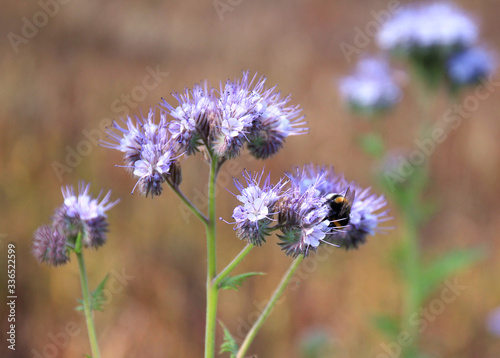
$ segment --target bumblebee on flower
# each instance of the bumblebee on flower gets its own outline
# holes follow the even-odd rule
[[[235,184],[242,194],[236,197],[242,203],[234,209],[235,229],[239,238],[253,244],[261,245],[272,232],[278,230],[282,231],[277,235],[280,240],[279,244],[287,255],[294,257],[301,255],[307,256],[311,250],[315,251],[321,243],[342,247],[348,250],[366,242],[367,236],[384,230],[378,225],[390,219],[387,215],[387,210],[380,211],[387,205],[385,197],[370,193],[370,189],[364,189],[351,182],[347,182],[342,175],[336,174],[332,167],[323,167],[308,165],[301,169],[297,168],[293,173],[287,173],[287,179],[282,179],[275,185],[270,185],[268,176],[262,188],[258,185],[264,173],[250,175],[247,171],[243,174],[247,182],[246,188],[236,179]],[[342,210],[334,209],[332,202],[333,195],[343,200]],[[278,222],[272,227],[272,221]],[[289,183],[289,188],[284,188]]]

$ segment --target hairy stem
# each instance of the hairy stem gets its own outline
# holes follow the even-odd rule
[[[235,258],[217,275],[213,282],[213,285],[218,286],[222,280],[224,280],[231,272],[247,255],[252,249],[255,246],[252,244],[247,244]]]
[[[168,180],[166,180],[166,181],[169,186],[178,196],[183,202],[204,224],[204,225],[208,225],[208,218],[193,204],[191,202],[182,192],[179,188],[175,186]]]
[[[207,275],[206,288],[207,294],[206,317],[205,340],[205,358],[213,358],[215,354],[215,337],[216,321],[218,292],[218,288],[214,281],[216,274],[216,222],[215,203],[216,181],[218,165],[218,160],[215,156],[211,156],[211,161],[209,182],[208,195],[208,222],[206,226],[207,252]]]
[[[304,257],[300,256],[294,260],[289,268],[285,274],[282,278],[278,286],[275,290],[271,298],[263,311],[246,336],[244,340],[237,353],[236,358],[243,358],[250,346],[256,335],[271,312],[274,307],[276,303],[282,295],[291,278],[299,266],[302,261]]]
[[[90,344],[93,358],[100,358],[100,353],[97,340],[95,328],[92,315],[92,311],[90,305],[90,294],[88,284],[86,269],[81,246],[81,233],[79,233],[76,242],[75,252],[77,257],[79,268],[80,277],[82,290],[84,311]]]

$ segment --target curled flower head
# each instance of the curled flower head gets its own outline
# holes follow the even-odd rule
[[[375,113],[391,108],[401,99],[401,90],[393,79],[388,62],[374,58],[365,58],[358,63],[354,74],[341,80],[339,87],[341,95],[345,102],[355,111],[368,114]]]
[[[134,188],[138,187],[141,194],[148,196],[149,194],[153,197],[161,194],[163,181],[171,179],[172,172],[172,168],[177,166],[178,150],[170,138],[165,112],[160,112],[160,119],[159,123],[155,123],[154,118],[155,114],[154,110],[150,110],[148,114],[147,118],[137,118],[135,123],[129,118],[126,123],[128,128],[123,128],[114,122],[113,127],[118,130],[121,134],[114,132],[111,128],[108,132],[109,138],[115,142],[105,142],[104,145],[110,148],[118,150],[125,153],[124,157],[125,167],[131,171],[139,180]]]
[[[326,235],[331,231],[327,217],[328,213],[328,208],[326,205],[326,200],[319,190],[323,183],[324,178],[324,174],[320,174],[314,178],[309,186],[297,185],[298,181],[291,180],[292,187],[287,193],[279,207],[278,221],[283,235],[278,235],[281,241],[280,245],[287,255],[294,257],[301,255],[307,256],[310,250],[315,251],[321,242],[325,242]]]
[[[85,247],[91,247],[96,248],[104,244],[106,240],[105,234],[108,228],[106,212],[108,210],[117,204],[118,200],[111,202],[110,199],[111,192],[109,192],[100,200],[101,193],[97,198],[92,198],[89,192],[89,188],[90,184],[85,185],[82,181],[79,185],[79,191],[76,195],[74,188],[70,186],[62,189],[64,200],[63,205],[56,210],[53,221],[53,226],[65,237],[69,240],[74,240],[80,232],[82,235],[82,242]]]
[[[184,152],[188,155],[196,153],[203,142],[207,143],[210,138],[210,127],[215,112],[216,102],[214,95],[214,89],[210,87],[206,81],[201,84],[194,85],[192,90],[186,89],[184,94],[174,93],[173,95],[177,100],[179,105],[175,108],[173,107],[164,100],[162,105],[167,109],[167,111],[173,118],[169,125],[169,130],[172,136],[172,140],[177,144],[179,151]]]
[[[58,230],[48,225],[43,225],[35,231],[32,250],[33,254],[41,263],[45,262],[54,266],[63,265],[69,261],[69,255],[66,237]]]
[[[303,134],[307,132],[307,128],[301,126],[305,124],[303,116],[299,116],[301,110],[299,106],[286,106],[290,100],[290,96],[281,99],[280,93],[276,93],[269,97],[267,101],[260,100],[259,107],[260,116],[255,120],[253,129],[248,137],[249,141],[248,148],[251,154],[258,159],[265,159],[275,154],[283,147],[285,140],[288,136]]]
[[[261,183],[264,172],[260,173],[256,173],[252,176],[249,172],[244,171],[243,176],[246,182],[246,187],[237,179],[233,180],[240,193],[237,197],[241,204],[234,209],[232,218],[235,220],[235,228],[238,238],[245,240],[255,245],[260,245],[265,241],[265,237],[271,234],[270,225],[273,221],[274,212],[277,202],[281,199],[283,186],[286,184],[283,180],[274,185],[270,185],[270,177],[268,176],[264,181],[261,189]]]
[[[251,79],[249,77],[249,72],[244,72],[242,78],[232,81],[228,80],[225,84],[220,86],[220,96],[217,105],[217,120],[213,146],[215,153],[221,157],[232,158],[236,157],[247,139],[255,121],[261,113],[263,107],[261,101],[263,101],[269,96],[270,91],[265,89],[264,85],[266,80],[263,76],[254,83],[256,76]]]
[[[409,54],[417,52],[426,51],[433,48],[446,52],[458,47],[466,47],[471,45],[476,41],[478,34],[478,29],[474,21],[465,13],[460,9],[448,2],[442,2],[416,6],[410,5],[403,8],[383,25],[377,37],[378,43],[381,48],[385,50],[396,51]]]
[[[459,52],[450,57],[447,63],[447,72],[451,83],[455,86],[474,85],[478,83],[483,79],[489,77],[494,71],[495,67],[492,55],[482,48],[472,47]]]

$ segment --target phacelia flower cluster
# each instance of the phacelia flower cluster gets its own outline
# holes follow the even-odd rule
[[[470,46],[477,40],[478,34],[478,28],[474,21],[464,12],[460,9],[448,2],[438,3],[414,5],[408,5],[404,7],[393,17],[385,23],[378,34],[377,39],[379,46],[385,50],[400,52],[412,55],[420,52],[424,52],[433,50],[444,51],[452,51],[456,48],[462,48]]]
[[[343,99],[353,111],[369,114],[377,113],[389,109],[399,102],[401,95],[401,90],[394,80],[388,62],[384,60],[376,58],[364,58],[358,62],[357,66],[353,75],[346,77],[341,80],[339,85],[340,93]]]
[[[280,93],[275,91],[277,87],[265,88],[266,77],[249,77],[249,72],[244,72],[241,79],[229,80],[222,84],[218,91],[211,87],[205,82],[190,89],[186,89],[184,94],[173,94],[179,104],[175,108],[164,100],[163,106],[173,119],[169,127],[173,137],[179,147],[188,155],[194,154],[204,146],[215,153],[219,158],[228,159],[238,156],[245,143],[252,155],[259,159],[265,159],[275,154],[283,145],[288,136],[306,133],[307,129],[303,127],[305,123],[300,115],[301,109],[297,106],[289,106],[290,96],[283,98]]]
[[[451,84],[456,86],[473,85],[478,84],[481,80],[489,77],[495,71],[495,64],[492,55],[484,49],[479,47],[472,47],[456,53],[448,59],[447,66],[447,71]]]
[[[102,143],[106,147],[118,150],[124,154],[125,168],[131,171],[138,180],[136,185],[139,189],[140,193],[147,196],[151,193],[151,197],[160,195],[162,190],[162,184],[168,179],[172,185],[179,185],[181,176],[179,164],[177,160],[180,155],[179,149],[169,135],[169,130],[166,118],[166,113],[160,113],[160,119],[158,123],[155,123],[155,111],[150,109],[147,118],[136,117],[134,121],[130,116],[126,120],[123,127],[114,121],[108,132],[109,141]]]
[[[261,184],[263,173],[256,173],[252,176],[249,172],[244,171],[243,176],[246,182],[246,187],[237,179],[234,180],[235,186],[241,192],[237,197],[241,204],[234,209],[232,218],[235,220],[235,229],[238,237],[255,245],[260,245],[265,241],[265,237],[271,234],[271,226],[275,213],[276,205],[283,195],[283,188],[286,183],[282,180],[275,185],[271,185],[269,176],[263,181],[261,189]]]
[[[118,203],[118,200],[114,201],[110,201],[111,192],[108,192],[105,196],[101,198],[102,191],[97,198],[93,198],[89,193],[89,185],[81,182],[79,186],[79,190],[77,194],[73,187],[69,186],[62,188],[62,192],[64,200],[63,204],[55,210],[51,225],[43,225],[34,233],[33,250],[34,256],[41,262],[46,262],[55,266],[63,264],[69,261],[69,254],[75,246],[77,236],[81,234],[81,242],[83,247],[97,248],[103,245],[106,241],[106,234],[108,227],[106,212]]]
[[[108,140],[103,142],[103,146],[123,152],[124,165],[138,180],[136,186],[143,195],[157,196],[161,194],[163,182],[167,182],[176,188],[181,182],[180,158],[202,152],[206,158],[221,162],[238,156],[245,144],[253,156],[259,159],[265,159],[275,154],[282,148],[287,137],[307,133],[299,106],[290,105],[290,96],[282,97],[275,87],[269,88],[265,87],[266,77],[249,76],[249,72],[244,72],[241,78],[221,83],[219,91],[210,86],[207,81],[197,84],[181,93],[174,93],[173,97],[178,101],[178,106],[173,106],[164,99],[160,104],[158,123],[154,118],[157,113],[153,110],[149,111],[147,118],[137,117],[133,119],[129,117],[121,123],[114,122],[108,130]],[[172,120],[167,120],[168,115]]]
[[[264,173],[251,175],[245,171],[244,176],[247,183],[246,188],[238,181],[234,181],[241,194],[237,199],[242,203],[234,209],[233,216],[238,237],[251,243],[260,245],[266,237],[279,230],[277,235],[280,240],[279,244],[287,255],[295,257],[302,255],[307,256],[311,250],[315,251],[321,243],[329,244],[347,249],[356,248],[366,242],[367,236],[382,231],[380,224],[390,219],[387,215],[386,202],[383,196],[371,194],[369,189],[363,189],[353,183],[347,182],[342,175],[337,175],[332,168],[309,165],[301,169],[297,168],[293,173],[287,173],[287,180],[281,179],[276,186],[270,185],[268,176],[262,188],[259,183]],[[330,199],[332,194],[345,195],[349,190],[355,193],[348,205],[347,211],[333,212]],[[346,215],[342,219],[347,225],[334,225],[341,220],[335,215]]]
[[[447,81],[452,89],[456,89],[466,85],[476,84],[482,79],[492,74],[494,70],[492,55],[476,47],[480,31],[474,20],[463,11],[449,2],[420,5],[410,5],[406,6],[383,25],[377,36],[377,40],[380,47],[396,55],[403,56],[409,59],[416,73],[420,74],[430,86],[435,87],[443,80]]]

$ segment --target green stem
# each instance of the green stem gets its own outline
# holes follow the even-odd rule
[[[291,278],[299,266],[302,261],[304,257],[300,256],[294,260],[289,268],[281,280],[278,286],[275,290],[271,298],[263,311],[246,336],[244,340],[237,353],[236,358],[243,358],[250,346],[256,335],[266,319],[269,315],[274,307],[276,303],[282,295]]]
[[[81,248],[81,233],[79,233],[77,239],[76,243],[75,252],[77,257],[79,268],[82,291],[84,311],[90,344],[93,358],[100,358],[100,353],[97,340],[95,328],[92,315],[92,311],[90,305],[90,292],[89,292],[87,276],[83,255]]]
[[[168,180],[166,180],[167,183],[170,187],[178,196],[189,209],[206,225],[208,224],[208,220],[206,216],[202,213],[201,213],[197,207],[192,204],[190,200],[184,195],[180,189],[175,186]]]
[[[252,249],[255,246],[252,244],[247,244],[235,258],[217,275],[212,284],[218,287],[218,286],[222,280],[226,278],[231,272],[247,255]]]
[[[418,350],[418,334],[417,325],[411,323],[411,317],[418,313],[420,302],[420,274],[419,270],[420,252],[418,242],[418,229],[409,211],[405,215],[405,229],[406,233],[404,245],[404,261],[406,277],[407,289],[405,300],[402,327],[410,336],[410,345],[406,347],[404,357],[415,357]]]
[[[216,232],[215,199],[216,181],[218,164],[218,160],[215,156],[211,156],[211,162],[208,193],[209,206],[208,204],[208,222],[206,226],[207,252],[207,275],[206,288],[207,294],[206,317],[205,340],[205,358],[213,358],[215,354],[215,338],[216,320],[218,293],[218,288],[214,281],[216,274]]]

